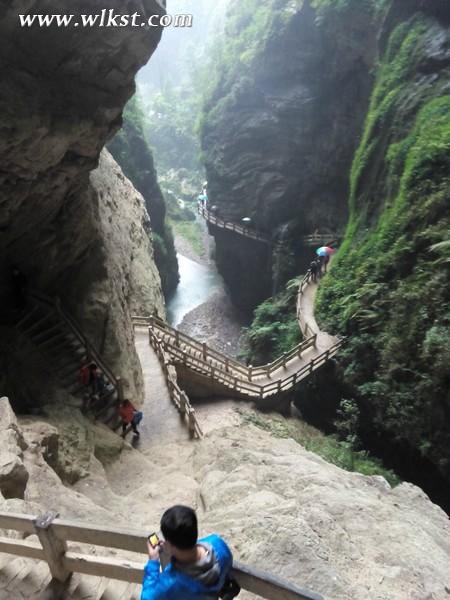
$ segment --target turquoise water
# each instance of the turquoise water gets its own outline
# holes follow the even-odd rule
[[[223,289],[223,282],[221,277],[213,264],[206,266],[195,262],[178,253],[177,257],[179,262],[180,282],[174,295],[169,301],[167,305],[167,317],[169,324],[175,327],[179,325],[186,314],[204,302],[215,292]]]

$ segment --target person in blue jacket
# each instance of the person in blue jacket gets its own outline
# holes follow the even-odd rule
[[[145,567],[141,600],[216,600],[228,580],[233,560],[231,551],[223,539],[217,535],[212,535],[198,540],[198,527],[196,514],[193,509],[185,506],[178,505],[169,509],[163,514],[160,525],[164,540],[156,549],[148,542],[149,561]],[[160,558],[159,553],[163,550],[164,554],[170,556],[170,561],[163,571],[160,570]]]

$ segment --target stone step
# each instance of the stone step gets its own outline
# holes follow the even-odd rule
[[[20,327],[22,333],[30,337],[44,333],[48,328],[55,324],[51,314],[48,313],[35,320],[26,327]]]
[[[52,336],[45,340],[45,339],[36,344],[41,350],[49,351],[49,348],[53,346],[57,343],[59,344],[59,343],[63,341],[67,344],[66,335],[65,333],[60,331],[56,334]]]
[[[48,339],[51,335],[57,332],[62,332],[62,329],[60,323],[56,323],[47,328],[40,330],[34,331],[31,335],[29,331],[27,334],[35,344],[39,344],[42,340]]]
[[[16,328],[22,330],[23,326],[29,321],[34,319],[38,311],[38,310],[37,306],[33,306],[30,310],[26,312],[16,324]]]
[[[45,562],[22,558],[16,558],[6,555],[1,555],[0,562],[0,600],[140,600],[141,585],[103,578],[83,575],[74,573],[67,583],[61,583],[52,579],[48,566]]]

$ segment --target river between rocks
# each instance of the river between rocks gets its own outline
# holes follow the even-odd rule
[[[236,356],[240,349],[240,340],[242,332],[242,327],[248,324],[239,312],[232,304],[222,278],[218,272],[214,262],[210,257],[214,241],[208,235],[206,226],[199,220],[205,249],[204,257],[198,256],[186,240],[176,236],[175,241],[179,265],[180,281],[176,291],[167,304],[167,315],[168,321],[172,326],[202,342],[205,342],[215,349],[231,356]]]

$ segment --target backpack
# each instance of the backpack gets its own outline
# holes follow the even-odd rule
[[[219,593],[219,597],[223,600],[231,600],[237,596],[240,593],[241,589],[237,581],[233,577],[228,576],[222,588]]]

